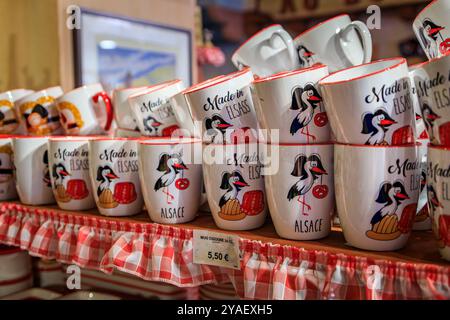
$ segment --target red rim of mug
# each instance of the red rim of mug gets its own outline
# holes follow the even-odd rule
[[[310,67],[289,71],[283,71],[270,76],[265,77],[256,79],[252,82],[255,84],[261,83],[263,82],[267,82],[283,78],[300,74],[307,72],[312,71],[319,69],[328,68],[326,65],[322,64],[317,64]]]
[[[344,16],[351,17],[347,14],[342,14],[335,16],[319,23],[308,29],[304,31],[298,35],[293,39],[294,41],[298,39],[300,37],[312,31],[329,22],[342,17]]]
[[[150,86],[149,85],[148,89],[143,89],[145,90],[136,93],[129,96],[127,100],[129,101],[135,98],[147,95],[148,94],[164,89],[171,86],[183,82],[179,79],[174,79]]]
[[[241,70],[236,71],[232,73],[225,75],[220,79],[216,82],[211,83],[210,85],[204,86],[200,86],[200,84],[197,86],[193,88],[189,88],[192,90],[188,90],[183,94],[189,94],[203,90],[223,83],[229,81],[233,80],[248,73],[251,73],[251,69],[248,67],[246,67]]]
[[[427,5],[417,14],[415,20],[414,18],[414,22],[415,24],[417,20],[418,20],[420,15],[428,9],[435,4],[439,2],[438,0],[435,0],[431,2]]]
[[[175,138],[175,139],[171,137],[152,137],[152,139],[140,139],[139,144],[144,145],[163,145],[161,146],[167,145],[188,144],[202,143],[202,140],[197,138]],[[157,140],[159,141],[154,141]]]

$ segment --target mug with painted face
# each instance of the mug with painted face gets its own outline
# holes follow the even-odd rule
[[[15,179],[13,159],[12,138],[13,140],[14,136],[8,135],[0,135],[0,201],[4,201],[16,199],[17,195],[15,183]]]
[[[380,60],[370,63],[346,69],[333,73],[319,81],[319,84],[332,131],[336,136],[336,141],[341,143],[375,145],[403,145],[415,143],[415,120],[408,67],[405,58],[392,58]]]
[[[61,123],[67,135],[79,135],[102,134],[106,132],[110,129],[113,118],[113,109],[111,100],[104,90],[101,84],[92,84],[83,86],[66,93],[57,100],[57,105],[60,117]]]
[[[374,146],[335,144],[335,189],[337,209],[345,238],[350,245],[364,250],[385,251],[397,250],[405,246],[409,238],[416,214],[418,200],[421,184],[421,166],[418,156],[418,145],[392,146]],[[383,162],[380,166],[380,158]]]
[[[248,66],[257,77],[264,77],[279,72],[296,68],[297,63],[295,55],[294,45],[291,37],[281,25],[275,24],[261,30],[251,37],[234,52],[232,56],[232,63],[240,70]]]
[[[33,90],[21,89],[16,89],[0,93],[0,134],[24,134],[25,132],[23,125],[23,122],[20,121],[20,116],[17,112],[14,105],[16,101],[34,92]]]
[[[361,64],[370,62],[372,55],[372,41],[369,29],[362,21],[351,21],[351,19],[346,13],[327,20],[312,27],[294,38],[294,43],[298,56],[298,67],[302,68],[309,67],[317,63],[322,63],[329,67],[330,72],[334,72],[342,69]]]
[[[54,135],[63,133],[63,129],[60,122],[60,118],[56,104],[56,99],[63,94],[63,90],[58,86],[35,92],[30,94],[18,100],[15,104],[21,119],[25,124],[25,129],[28,135],[38,136],[49,135]]]
[[[85,137],[55,137],[49,139],[49,165],[52,187],[55,199],[59,207],[64,210],[86,210],[95,208],[95,203],[90,180],[89,173],[88,141],[93,138]]]
[[[155,222],[169,224],[185,223],[194,219],[198,212],[201,200],[202,184],[202,174],[201,155],[202,145],[201,140],[193,138],[175,138],[167,137],[140,141],[139,149],[140,169],[140,176],[146,207],[150,218]]]
[[[330,128],[325,108],[322,103],[322,98],[317,87],[317,82],[328,74],[327,66],[321,65],[316,67],[307,68],[289,72],[285,72],[264,78],[260,78],[254,81],[254,85],[256,94],[255,105],[256,113],[261,129],[268,129],[268,137],[272,136],[272,131],[278,132],[279,142],[284,143],[320,143],[330,141]]]
[[[438,241],[439,250],[443,258],[450,261],[450,177],[450,148],[430,145],[428,151],[427,182],[429,207],[433,222],[433,229]]]
[[[413,23],[413,29],[419,42],[429,59],[433,59],[448,54],[450,51],[450,24],[448,18],[450,11],[450,1],[446,0],[434,0],[421,11],[416,17]]]
[[[181,91],[185,88],[181,80],[171,80],[150,87],[147,89],[130,96],[128,99],[130,107],[133,113],[140,131],[142,135],[149,136],[171,136],[179,127],[171,105],[169,99]]]
[[[334,197],[333,144],[282,144],[277,146],[280,161],[278,171],[273,174],[268,174],[264,176],[270,214],[277,233],[281,237],[294,240],[313,240],[325,237],[331,232],[331,218],[334,211]]]
[[[262,168],[260,151],[257,143],[243,143],[241,144],[204,144],[203,153],[203,173],[205,182],[205,186],[208,202],[215,222],[218,227],[225,230],[249,230],[261,227],[264,223],[268,212],[266,201],[264,182],[264,178],[262,175]]]
[[[138,146],[138,139],[126,138],[111,138],[105,137],[89,140],[89,162],[91,183],[97,208],[102,215],[109,216],[130,216],[141,212],[143,207],[143,201],[139,179]]]
[[[428,133],[430,141],[435,145],[450,146],[450,102],[449,93],[450,81],[448,76],[450,71],[450,54],[415,66],[411,73],[415,83],[419,103],[422,113],[422,118]]]
[[[55,203],[51,185],[51,173],[49,167],[48,142],[49,137],[13,137],[14,165],[16,169],[16,187],[21,202],[30,205],[42,205]]]
[[[114,108],[114,114],[116,122],[119,128],[130,130],[138,130],[138,127],[132,111],[129,104],[128,99],[130,96],[149,88],[149,86],[143,86],[141,87],[134,87],[118,89],[114,89],[112,96],[112,100]]]
[[[247,139],[253,140],[256,136],[257,123],[253,101],[251,84],[253,80],[253,75],[249,68],[206,82],[202,83],[185,91],[185,96],[189,104],[196,129],[201,135],[204,142],[220,143],[236,141],[234,139]]]

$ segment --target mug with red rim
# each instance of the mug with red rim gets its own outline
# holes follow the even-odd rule
[[[68,136],[66,137],[56,137],[50,138],[48,143],[49,153],[49,165],[52,188],[55,199],[59,207],[64,210],[78,211],[91,209],[96,207],[89,174],[89,158],[88,141],[97,138],[93,136],[76,136],[72,137]]]
[[[318,89],[317,82],[328,74],[328,68],[324,65],[318,65],[313,67],[287,72],[283,72],[269,77],[256,79],[253,83],[255,89],[256,97],[254,102],[257,116],[259,122],[260,128],[268,130],[268,140],[270,140],[272,130],[278,132],[278,138],[280,143],[320,143],[330,141],[330,128],[326,112],[322,102],[322,98]]]
[[[216,225],[220,228],[226,230],[252,230],[260,227],[265,223],[268,212],[266,196],[266,190],[264,184],[264,177],[262,173],[262,151],[259,144],[255,142],[247,143],[229,143],[227,144],[215,143],[208,144],[204,142],[203,149],[203,171],[205,187],[208,203]]]
[[[138,130],[138,127],[132,111],[128,102],[128,98],[132,95],[145,90],[152,86],[141,86],[139,87],[135,87],[115,89],[112,94],[112,101],[114,108],[114,112],[115,120],[119,128],[131,130]]]
[[[185,89],[184,85],[181,80],[176,79],[163,82],[150,87],[133,95],[129,96],[128,101],[141,134],[145,136],[171,136],[173,132],[179,128],[176,118],[169,99],[178,93]]]
[[[298,60],[298,67],[302,68],[309,67],[315,64],[320,63],[327,65],[331,73],[332,72],[371,61],[372,55],[372,41],[370,32],[366,25],[360,21],[352,21],[349,15],[343,14],[329,19],[316,25],[300,34],[294,38],[294,43]]]
[[[4,92],[0,93],[0,134],[23,134],[25,130],[23,121],[20,121],[20,116],[17,111],[15,107],[15,102],[24,97],[34,92],[33,90],[23,89],[14,89]]]
[[[336,143],[335,147],[334,163],[335,169],[335,190],[337,209],[346,242],[354,247],[366,250],[379,251],[388,251],[400,249],[405,246],[411,233],[417,209],[417,204],[420,190],[421,166],[418,156],[420,143],[397,146],[377,146],[342,144]]]
[[[51,172],[49,166],[48,144],[49,136],[17,136],[12,139],[13,143],[14,163],[15,169],[16,187],[21,203],[29,205],[43,205],[55,203],[51,183]]]
[[[23,122],[26,134],[36,136],[58,135],[63,133],[63,128],[61,127],[60,118],[57,108],[56,101],[64,92],[60,86],[53,87],[34,92],[24,96],[15,103],[15,107],[20,117],[20,121]]]
[[[416,142],[415,131],[415,120],[408,67],[405,59],[400,57],[380,60],[338,71],[320,80],[319,84],[329,121],[337,142],[342,143],[374,145],[401,145],[410,144]]]
[[[0,134],[0,201],[5,201],[17,199],[17,195],[14,169],[13,156],[12,139],[17,136],[13,135],[6,135]]]
[[[202,164],[201,157],[202,143],[200,139],[192,138],[185,138],[165,137],[154,139],[142,139],[139,143],[140,177],[146,208],[152,221],[159,223],[170,224],[186,223],[194,219],[197,215],[201,203],[202,181]]]
[[[411,75],[414,80],[420,108],[423,121],[427,130],[430,141],[435,145],[450,146],[450,101],[449,97],[450,93],[449,89],[450,85],[450,81],[448,76],[450,71],[450,53],[437,58],[414,66]]]
[[[231,142],[237,137],[248,136],[250,140],[254,140],[257,135],[255,130],[258,128],[253,101],[251,84],[253,80],[253,75],[249,67],[245,69],[229,74],[206,83],[202,83],[185,91],[185,96],[190,107],[196,130],[201,134],[202,138],[205,142],[219,143]]]
[[[450,147],[444,147],[429,145],[428,150],[427,182],[428,202],[433,225],[432,228],[438,241],[438,246],[442,257],[450,262],[450,200],[449,196],[450,192]]]
[[[434,0],[418,13],[413,23],[413,29],[420,44],[429,59],[433,59],[444,55],[450,53],[450,24],[448,18],[450,11],[450,1],[446,0]]]
[[[97,137],[88,141],[89,145],[89,168],[91,183],[96,204],[99,211],[102,215],[109,216],[129,216],[137,214],[141,212],[143,207],[143,200],[139,178],[138,145],[140,138]]]
[[[246,67],[250,67],[253,73],[259,77],[263,77],[286,70],[290,70],[295,69],[297,62],[295,51],[292,39],[288,32],[279,24],[274,24],[259,31],[242,44],[233,54],[231,59],[236,68],[240,70]]]
[[[106,133],[110,129],[113,119],[113,109],[110,97],[107,94],[100,83],[82,86],[66,93],[57,99],[57,104],[61,122],[65,132],[68,135],[77,135],[100,134]]]
[[[281,237],[294,240],[313,240],[326,237],[331,232],[331,218],[334,212],[335,203],[334,192],[334,175],[333,162],[334,152],[332,143],[311,144],[281,143],[271,152],[278,152],[279,164],[276,172],[264,176],[269,211],[277,233]]]

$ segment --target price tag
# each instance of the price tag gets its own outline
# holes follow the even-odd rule
[[[205,230],[193,230],[193,262],[197,264],[204,264],[228,268],[240,269],[239,244],[239,238],[234,235],[212,232]]]

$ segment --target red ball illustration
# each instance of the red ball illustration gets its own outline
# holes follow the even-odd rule
[[[314,116],[314,122],[317,127],[321,127],[325,126],[328,122],[328,118],[326,112],[322,112],[317,114]]]
[[[326,197],[328,195],[329,191],[329,189],[327,185],[317,185],[313,188],[312,192],[314,197],[318,199],[322,199]]]
[[[188,179],[186,178],[180,178],[175,181],[175,185],[177,189],[181,190],[185,190],[189,187],[190,183]]]

